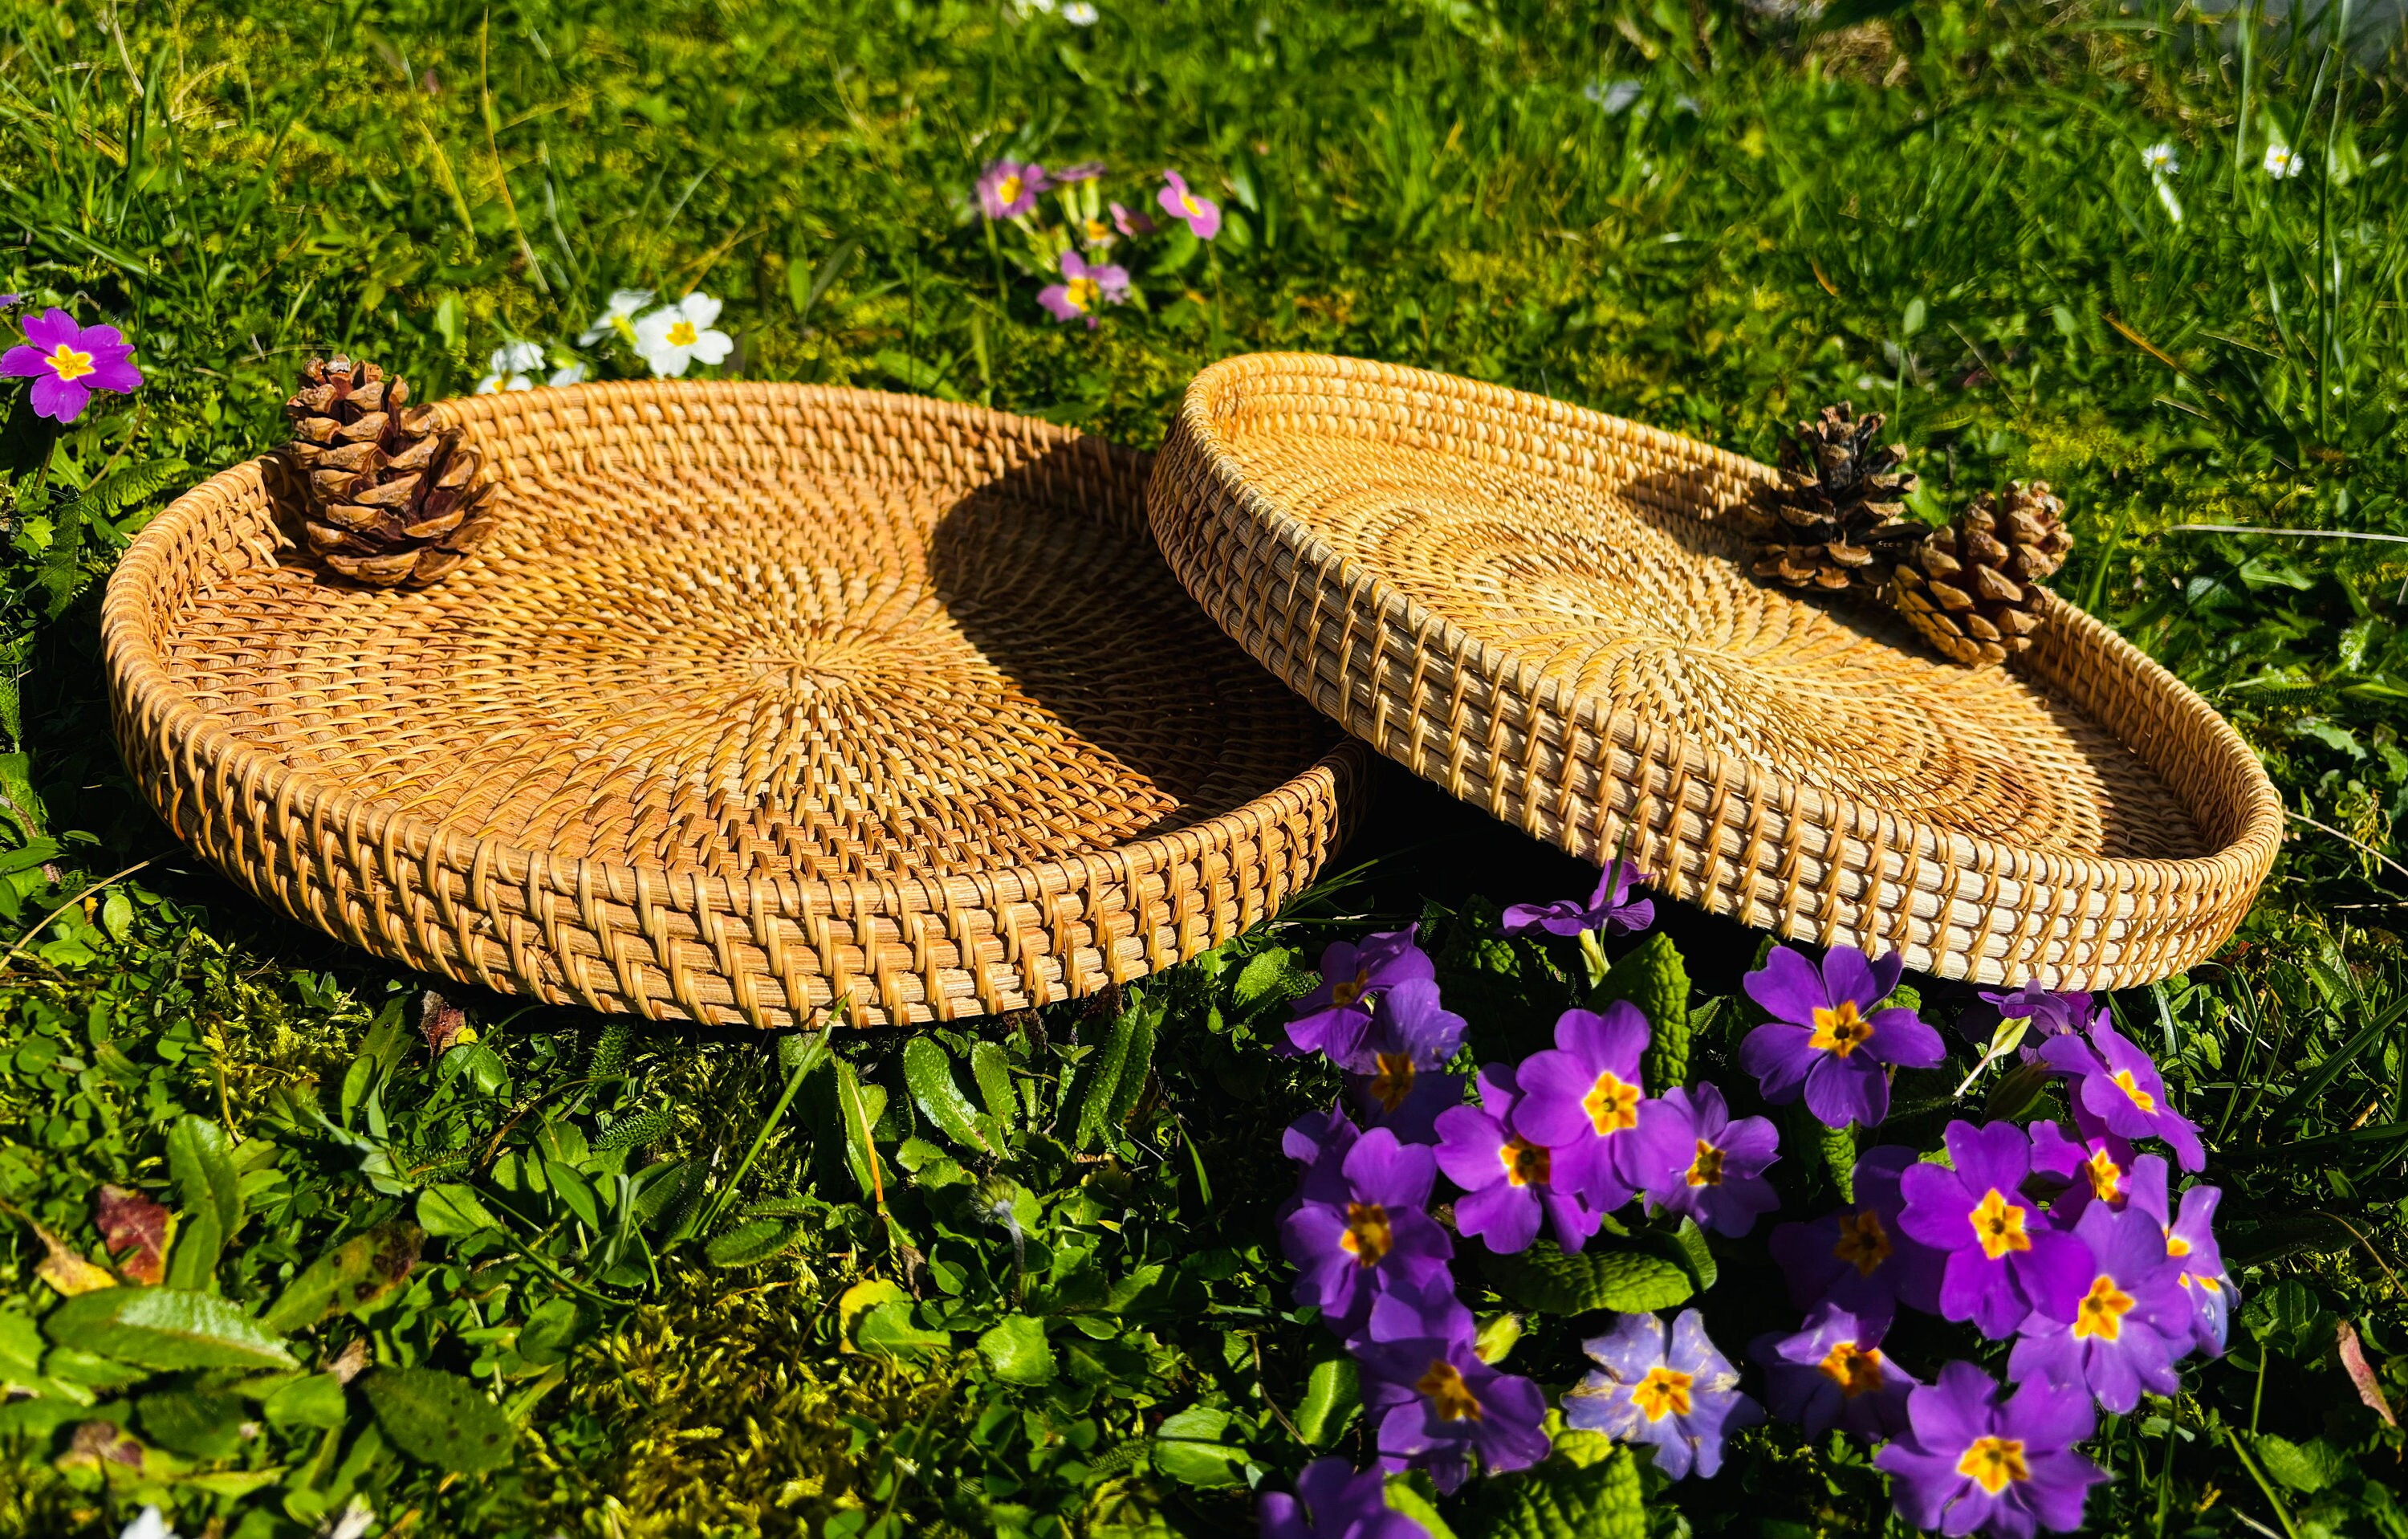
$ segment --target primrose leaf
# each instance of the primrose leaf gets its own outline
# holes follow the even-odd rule
[[[42,1322],[44,1333],[55,1345],[157,1370],[212,1369],[290,1369],[299,1366],[281,1341],[230,1302],[197,1290],[158,1287],[109,1288],[77,1296],[58,1305]]]
[[[1538,1241],[1518,1255],[1490,1255],[1485,1260],[1486,1274],[1498,1292],[1521,1307],[1547,1314],[1579,1314],[1606,1309],[1625,1314],[1651,1312],[1681,1303],[1693,1295],[1694,1287],[1688,1271],[1667,1256],[1641,1250],[1605,1248],[1601,1241],[1593,1241],[1581,1252],[1568,1254],[1547,1241]]]
[[[1596,999],[1598,1006],[1615,1000],[1628,1000],[1644,1014],[1653,1032],[1643,1065],[1643,1077],[1648,1090],[1655,1094],[1685,1084],[1691,1054],[1688,1000],[1691,984],[1681,954],[1669,936],[1657,931],[1614,963],[1598,985]]]
[[[978,1341],[979,1350],[996,1377],[1010,1383],[1038,1387],[1054,1381],[1057,1371],[1054,1357],[1040,1322],[1027,1316],[1012,1315],[982,1334]]]
[[[1312,991],[1318,982],[1318,974],[1304,963],[1301,954],[1291,947],[1275,947],[1250,959],[1240,971],[1233,989],[1232,1001],[1240,1013],[1249,1013],[1268,1004],[1285,1004]]]
[[[1360,1413],[1359,1369],[1352,1358],[1331,1358],[1315,1363],[1308,1374],[1305,1393],[1295,1417],[1297,1430],[1309,1447],[1329,1447]]]
[[[996,1151],[975,1127],[976,1111],[961,1092],[953,1077],[952,1060],[941,1045],[930,1038],[918,1036],[906,1044],[902,1055],[905,1082],[916,1104],[939,1129],[958,1146],[992,1156]]]
[[[447,1472],[474,1474],[501,1468],[510,1462],[515,1433],[501,1410],[470,1382],[454,1374],[425,1367],[380,1368],[360,1380],[363,1392],[385,1434],[408,1456]]]
[[[1472,1511],[1456,1528],[1464,1539],[1642,1539],[1648,1530],[1636,1461],[1626,1448],[1596,1462],[1582,1464],[1555,1458],[1526,1473],[1484,1483]]]

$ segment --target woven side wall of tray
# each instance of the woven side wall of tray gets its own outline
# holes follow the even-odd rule
[[[1008,1010],[1101,988],[1199,952],[1263,918],[1316,873],[1342,830],[1361,776],[1360,754],[1215,630],[1163,568],[1142,519],[1145,458],[1036,421],[906,397],[788,385],[636,383],[484,396],[442,407],[501,475],[499,533],[467,566],[425,591],[365,590],[312,570],[272,517],[269,461],[237,466],[176,501],[135,541],[108,587],[103,636],[124,756],[170,827],[240,883],[294,916],[387,958],[496,989],[606,1011],[771,1028],[816,1023],[843,997],[859,1023],[899,1023]]]
[[[2238,924],[2277,851],[2281,808],[2254,755],[2204,702],[2086,612],[2053,599],[2036,648],[2010,669],[1966,669],[1936,658],[1891,618],[1819,604],[1743,576],[1731,510],[1773,478],[1767,467],[1670,434],[1493,386],[1356,360],[1273,353],[1224,361],[1197,378],[1155,469],[1149,508],[1162,550],[1191,592],[1256,657],[1359,740],[1527,832],[1600,864],[1620,849],[1676,897],[1793,938],[1903,952],[1910,965],[1945,976],[2097,989],[2155,981],[2208,955]]]

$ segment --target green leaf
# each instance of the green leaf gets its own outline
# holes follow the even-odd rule
[[[905,1082],[915,1102],[932,1123],[957,1145],[990,1156],[996,1152],[975,1127],[975,1110],[960,1090],[953,1077],[952,1060],[941,1045],[928,1037],[916,1037],[907,1043],[902,1054]]]
[[[1853,1127],[1832,1128],[1823,1124],[1817,1119],[1814,1126],[1819,1155],[1842,1200],[1853,1203],[1855,1200],[1853,1172],[1856,1158],[1856,1141]]]
[[[1691,1036],[1688,1007],[1690,983],[1681,953],[1667,934],[1656,932],[1612,965],[1594,996],[1598,1008],[1613,1000],[1627,1000],[1646,1016],[1653,1036],[1642,1065],[1645,1086],[1653,1095],[1686,1083],[1690,1059]]]
[[[242,1441],[239,1429],[244,1417],[240,1402],[235,1396],[190,1388],[171,1388],[142,1396],[135,1404],[143,1435],[150,1441],[173,1451],[207,1460],[228,1458],[237,1451]]]
[[[1239,973],[1231,997],[1238,1011],[1248,1014],[1264,1005],[1283,1005],[1311,991],[1318,983],[1317,973],[1304,963],[1300,954],[1292,948],[1275,947],[1250,959]]]
[[[1165,1004],[1151,999],[1138,1006],[1117,1083],[1105,1119],[1111,1128],[1125,1128],[1148,1083],[1155,1044],[1166,1012]]]
[[[264,1315],[262,1325],[281,1335],[308,1328],[332,1313],[360,1314],[368,1312],[405,1281],[419,1259],[423,1236],[417,1227],[404,1223],[391,1223],[356,1236],[322,1256],[291,1283]]]
[[[1329,1447],[1360,1413],[1359,1370],[1353,1358],[1332,1358],[1315,1363],[1308,1374],[1306,1391],[1295,1417],[1297,1430],[1309,1447]]]
[[[1578,1314],[1599,1310],[1631,1313],[1651,1312],[1681,1303],[1692,1296],[1695,1289],[1688,1272],[1666,1256],[1640,1250],[1609,1248],[1598,1239],[1578,1253],[1565,1253],[1549,1242],[1540,1240],[1516,1255],[1489,1255],[1485,1259],[1486,1275],[1500,1294],[1523,1308],[1552,1314]]]
[[[623,1016],[611,1020],[597,1037],[591,1059],[589,1072],[595,1080],[621,1076],[625,1071],[636,1037],[634,1024]]]
[[[299,1428],[331,1430],[342,1428],[346,1418],[347,1402],[344,1384],[332,1374],[320,1373],[292,1380],[270,1393],[263,1403],[263,1414],[270,1424],[283,1431]]]
[[[498,1223],[472,1187],[463,1184],[443,1184],[428,1187],[420,1193],[416,1207],[417,1222],[427,1234],[441,1237],[461,1237],[498,1227]]]
[[[502,1468],[511,1461],[514,1431],[501,1411],[477,1387],[457,1375],[426,1367],[380,1368],[358,1381],[381,1430],[406,1455],[443,1471],[472,1474]]]
[[[1156,1431],[1153,1446],[1154,1463],[1162,1474],[1191,1486],[1209,1488],[1243,1485],[1247,1455],[1244,1449],[1228,1446],[1221,1440],[1231,1420],[1227,1412],[1213,1407],[1195,1406],[1166,1418]]]
[[[664,1106],[620,1118],[604,1130],[594,1146],[597,1152],[609,1153],[645,1147],[666,1134],[674,1124],[674,1114],[671,1108]]]
[[[1000,1127],[1010,1128],[1019,1120],[1019,1110],[1012,1089],[1008,1055],[996,1043],[981,1041],[973,1046],[970,1053],[972,1072],[988,1113]]]
[[[884,1173],[872,1131],[885,1106],[886,1091],[882,1086],[862,1086],[853,1063],[839,1057],[833,1063],[844,1151],[847,1161],[863,1198],[882,1201]]]
[[[1124,1071],[1141,1030],[1140,1024],[1153,1005],[1141,998],[1135,1000],[1114,1018],[1109,1036],[1082,1062],[1067,1100],[1076,1113],[1068,1142],[1075,1150],[1091,1148],[1111,1124],[1110,1112],[1116,1099]],[[1148,1020],[1142,1028],[1150,1059],[1152,1027]]]
[[[747,1267],[766,1262],[792,1248],[803,1237],[804,1226],[796,1220],[774,1217],[757,1217],[738,1223],[712,1237],[705,1245],[705,1258],[710,1265],[725,1268]]]
[[[873,1305],[861,1314],[853,1330],[854,1345],[863,1354],[904,1358],[942,1354],[952,1349],[951,1332],[924,1330],[912,1321],[912,1305],[906,1300],[894,1300]]]
[[[2302,1445],[2272,1433],[2259,1433],[2250,1439],[2251,1448],[2269,1475],[2296,1490],[2309,1494],[2322,1489],[2349,1473],[2349,1458],[2322,1436]]]
[[[222,1249],[239,1229],[243,1215],[237,1172],[225,1131],[215,1123],[189,1113],[177,1119],[168,1135],[168,1169],[180,1193],[181,1214],[165,1276],[168,1287],[216,1292],[216,1271]]]
[[[1426,1480],[1426,1476],[1410,1473],[1389,1475],[1383,1488],[1383,1498],[1388,1508],[1422,1525],[1431,1539],[1457,1539],[1454,1530],[1446,1522],[1434,1504],[1415,1483],[1416,1479]]]
[[[577,1345],[590,1335],[598,1321],[598,1315],[593,1306],[572,1298],[556,1297],[535,1308],[518,1336],[517,1348],[523,1360],[540,1367],[566,1361]]]
[[[208,1293],[168,1287],[108,1288],[79,1295],[57,1305],[42,1322],[45,1334],[55,1345],[162,1371],[217,1368],[287,1369],[298,1366],[280,1340],[231,1302]]]
[[[1626,1449],[1586,1466],[1555,1458],[1526,1473],[1484,1482],[1458,1530],[1465,1539],[1644,1539],[1647,1530],[1640,1473],[1633,1456]]]
[[[1053,1381],[1057,1372],[1054,1354],[1040,1321],[1026,1316],[1013,1314],[980,1336],[977,1347],[996,1377],[1010,1383],[1037,1387]]]
[[[1678,1230],[1664,1241],[1664,1249],[1689,1275],[1698,1293],[1712,1288],[1718,1278],[1718,1263],[1709,1249],[1705,1233],[1694,1219],[1684,1217]]]

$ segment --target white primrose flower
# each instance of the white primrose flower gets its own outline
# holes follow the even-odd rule
[[[1075,26],[1085,27],[1094,25],[1099,19],[1099,12],[1096,7],[1088,0],[1064,0],[1059,8],[1059,14],[1062,20]]]
[[[2297,151],[2278,140],[2268,143],[2264,155],[2263,169],[2266,175],[2274,180],[2287,180],[2297,176],[2304,167],[2304,159]]]
[[[541,368],[545,361],[544,350],[539,344],[514,340],[493,352],[489,358],[489,372],[477,382],[474,393],[482,395],[532,389],[534,384],[527,372]]]
[[[176,1539],[175,1533],[169,1527],[160,1508],[155,1505],[148,1505],[122,1531],[121,1539]]]
[[[722,309],[722,301],[696,291],[677,302],[643,315],[635,324],[635,349],[657,377],[681,377],[692,362],[717,365],[733,350],[733,339],[726,333],[711,328]]]
[[[581,383],[587,377],[587,367],[581,363],[572,361],[556,369],[548,377],[547,383],[554,388]]]
[[[637,312],[654,299],[654,291],[648,289],[620,289],[612,294],[603,312],[578,338],[580,346],[590,347],[615,333],[632,346],[635,339],[632,322]]]
[[[2176,148],[2170,142],[2160,142],[2150,146],[2142,151],[2142,159],[2144,165],[2154,176],[2172,177],[2180,175],[2180,165]]]

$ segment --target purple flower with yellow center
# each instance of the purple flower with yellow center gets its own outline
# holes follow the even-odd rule
[[[1654,922],[1654,906],[1649,897],[1630,898],[1632,885],[1648,881],[1646,874],[1616,858],[1607,865],[1593,894],[1585,904],[1572,899],[1542,905],[1518,904],[1504,910],[1499,928],[1508,936],[1539,930],[1566,939],[1598,930],[1609,936],[1635,933],[1648,928]]]
[[[1430,1149],[1425,1145],[1400,1144],[1393,1131],[1377,1128],[1362,1135],[1344,1154],[1339,1168],[1344,1189],[1329,1201],[1320,1190],[1307,1196],[1282,1224],[1283,1245],[1290,1261],[1299,1269],[1298,1300],[1314,1306],[1341,1336],[1352,1334],[1367,1319],[1375,1293],[1402,1281],[1415,1287],[1444,1280],[1453,1244],[1426,1210],[1436,1174]]]
[[[1152,234],[1157,228],[1152,218],[1141,211],[1132,210],[1118,202],[1108,204],[1112,223],[1121,235],[1133,238]]]
[[[2196,1348],[2209,1357],[2221,1357],[2226,1347],[2230,1312],[2237,1303],[2237,1290],[2226,1271],[2211,1224],[2221,1192],[2213,1185],[2196,1184],[2182,1191],[2178,1212],[2169,1205],[2169,1172],[2162,1158],[2146,1154],[2133,1162],[2131,1208],[2147,1215],[2163,1235],[2167,1254],[2179,1266],[2178,1278],[2191,1304],[2190,1336]]]
[[[1703,1228],[1734,1237],[1748,1233],[1758,1216],[1778,1207],[1779,1200],[1761,1172],[1777,1161],[1778,1134],[1771,1122],[1760,1116],[1731,1121],[1720,1088],[1707,1082],[1686,1089],[1675,1087],[1646,1108],[1623,1161],[1649,1200],[1668,1212],[1694,1218]]]
[[[1194,194],[1182,174],[1175,170],[1165,171],[1166,185],[1157,194],[1157,204],[1172,217],[1184,222],[1197,239],[1209,241],[1217,236],[1222,224],[1222,212],[1215,201]]]
[[[2192,1304],[2178,1279],[2180,1264],[2168,1255],[2163,1230],[2144,1212],[2116,1211],[2100,1202],[2087,1208],[2073,1230],[2093,1257],[2092,1275],[2070,1322],[2033,1316],[2010,1356],[2008,1374],[2018,1383],[2035,1377],[2086,1389],[2107,1410],[2124,1415],[2137,1407],[2142,1390],[2171,1396],[2180,1388],[2173,1364],[2189,1349]]]
[[[2029,1129],[2034,1177],[2046,1176],[2052,1185],[2064,1188],[2052,1198],[2049,1215],[2054,1226],[2071,1230],[2091,1203],[2100,1201],[2120,1211],[2130,1198],[2129,1174],[2135,1155],[2130,1142],[2107,1131],[2083,1141],[2069,1137],[2057,1123],[2046,1120],[2034,1122]]]
[[[1768,1396],[1772,1415],[1817,1435],[1834,1426],[1876,1442],[1905,1429],[1907,1396],[1919,1383],[1879,1349],[1886,1322],[1866,1322],[1845,1310],[1828,1304],[1815,1311],[1799,1332],[1785,1337],[1769,1332],[1751,1345],[1750,1355],[1766,1369]]]
[[[132,347],[113,325],[80,326],[68,312],[53,307],[38,316],[26,316],[20,324],[26,342],[0,355],[0,374],[33,380],[29,396],[35,414],[65,424],[79,418],[94,392],[129,394],[145,382],[138,369],[130,360]]]
[[[1269,1492],[1260,1497],[1260,1532],[1264,1539],[1428,1539],[1428,1532],[1422,1524],[1385,1505],[1385,1475],[1376,1469],[1357,1474],[1344,1459],[1326,1458],[1309,1462],[1295,1479],[1295,1494]]]
[[[1042,165],[1000,160],[989,164],[977,180],[977,192],[982,209],[989,220],[1015,219],[1035,209],[1039,196],[1053,185]]]
[[[1743,978],[1745,991],[1774,1018],[1753,1030],[1742,1044],[1741,1066],[1758,1080],[1766,1100],[1779,1105],[1803,1097],[1812,1115],[1831,1127],[1875,1126],[1885,1118],[1889,1101],[1888,1066],[1928,1067],[1942,1061],[1945,1051],[1938,1033],[1909,1009],[1875,1009],[1895,989],[1904,963],[1897,951],[1875,959],[1854,948],[1833,947],[1818,971],[1803,954],[1788,947],[1774,947],[1763,969]]]
[[[1710,1478],[1720,1469],[1725,1434],[1762,1420],[1761,1406],[1738,1390],[1739,1373],[1708,1338],[1698,1311],[1683,1311],[1674,1323],[1668,1341],[1662,1319],[1651,1314],[1620,1315],[1610,1333],[1584,1341],[1582,1348],[1598,1366],[1563,1398],[1566,1425],[1653,1448],[1656,1466],[1675,1480],[1692,1472]]]
[[[2072,1448],[2095,1430],[2096,1414],[2086,1394],[2040,1380],[2028,1381],[2008,1398],[1988,1374],[1971,1362],[1944,1364],[1933,1385],[1914,1389],[1908,1400],[1908,1429],[1875,1455],[1874,1465],[1891,1474],[1898,1513],[1914,1527],[1960,1536],[1979,1531],[2025,1539],[2038,1528],[2065,1532],[2080,1527],[2087,1489],[2109,1476]]]
[[[1335,1062],[1367,1073],[1376,1069],[1365,1051],[1379,995],[1408,980],[1434,981],[1434,963],[1415,943],[1416,926],[1402,930],[1369,934],[1358,944],[1338,942],[1326,948],[1320,962],[1321,985],[1295,1003],[1286,1029],[1294,1053],[1323,1052]]]
[[[1574,1187],[1555,1182],[1550,1149],[1512,1130],[1512,1118],[1519,1098],[1514,1070],[1496,1063],[1482,1070],[1478,1084],[1481,1105],[1452,1108],[1437,1118],[1437,1166],[1466,1194],[1454,1204],[1458,1231],[1482,1239],[1492,1251],[1510,1254],[1527,1249],[1544,1223],[1551,1224],[1556,1243],[1564,1251],[1578,1251],[1598,1230],[1600,1216],[1580,1200]]]
[[[1542,1428],[1547,1406],[1539,1387],[1527,1378],[1505,1374],[1481,1360],[1474,1349],[1472,1317],[1445,1284],[1420,1290],[1403,1287],[1378,1296],[1370,1312],[1368,1338],[1351,1344],[1362,1369],[1361,1394],[1367,1416],[1374,1424],[1383,1462],[1392,1468],[1426,1468],[1440,1491],[1453,1491],[1468,1477],[1474,1454],[1487,1474],[1524,1469],[1546,1457],[1553,1445]]]
[[[1641,1064],[1653,1034],[1642,1012],[1627,1001],[1614,1001],[1601,1014],[1573,1008],[1560,1015],[1555,1033],[1557,1048],[1530,1055],[1514,1072],[1521,1097],[1513,1108],[1512,1129],[1532,1143],[1548,1146],[1557,1183],[1575,1187],[1590,1208],[1601,1214],[1619,1208],[1630,1200],[1642,1178],[1635,1172],[1644,1094]]]
[[[1922,1162],[1904,1172],[1900,1184],[1905,1201],[1899,1222],[1905,1234],[1946,1255],[1939,1299],[1943,1318],[1972,1321],[1985,1335],[2000,1339],[2014,1333],[2035,1310],[2048,1318],[2069,1322],[2092,1275],[2089,1250],[2079,1238],[2049,1227],[2039,1207],[2022,1192],[2030,1172],[2030,1145],[2023,1129],[2005,1122],[1978,1127],[1957,1120],[1945,1129],[1944,1142],[1954,1169]]]
[[[1075,251],[1066,249],[1060,255],[1060,269],[1065,281],[1043,288],[1039,295],[1039,303],[1062,323],[1082,320],[1091,331],[1098,325],[1096,312],[1102,305],[1125,303],[1130,287],[1127,270],[1116,265],[1091,264]]]
[[[2196,1172],[2204,1166],[2204,1151],[2196,1127],[2170,1105],[2163,1079],[2150,1057],[2104,1020],[2092,1027],[2087,1042],[2077,1036],[2058,1036],[2041,1045],[2041,1059],[2073,1081],[2071,1099],[2077,1127],[2087,1136],[2102,1129],[2127,1139],[2159,1138],[2172,1147],[2183,1170]]]
[[[1904,1172],[1919,1162],[1914,1149],[1886,1144],[1863,1151],[1853,1167],[1854,1205],[1810,1223],[1784,1223],[1772,1230],[1770,1252],[1786,1278],[1793,1302],[1809,1311],[1824,1302],[1848,1313],[1869,1329],[1885,1329],[1899,1302],[1936,1315],[1944,1259],[1902,1230],[1899,1219],[1905,1201],[1899,1186]]]
[[[1962,1097],[1985,1070],[2010,1053],[2019,1051],[2024,1063],[2038,1062],[2038,1053],[2026,1043],[2030,1037],[2046,1038],[2086,1030],[2096,1021],[2109,1020],[2108,1007],[2086,992],[2057,992],[2028,984],[2009,990],[1980,992],[1980,1002],[1963,1011],[1956,1024],[1958,1031],[1982,1049],[1981,1057],[1956,1093]]]
[[[1386,1128],[1406,1143],[1436,1143],[1436,1119],[1463,1101],[1464,1081],[1457,1075],[1420,1068],[1407,1056],[1381,1056],[1379,1071],[1366,1075],[1347,1075],[1347,1085],[1362,1110],[1366,1127]]]

